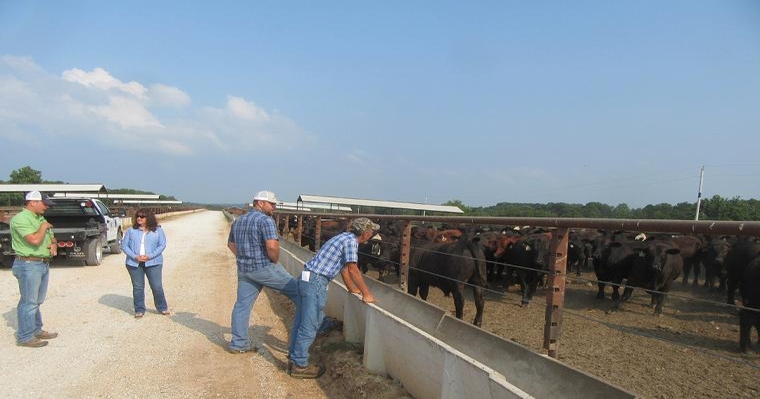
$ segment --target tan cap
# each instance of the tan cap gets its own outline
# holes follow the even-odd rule
[[[376,231],[380,229],[380,226],[369,219],[365,217],[355,219],[352,223],[352,230],[356,232]]]

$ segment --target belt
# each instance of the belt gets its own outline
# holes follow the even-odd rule
[[[52,259],[52,258],[31,257],[21,256],[17,256],[17,260],[18,259],[26,261],[32,261],[49,263]]]
[[[333,280],[331,278],[323,274],[315,272],[305,267],[304,266],[304,270],[314,274],[323,277],[329,281]]]

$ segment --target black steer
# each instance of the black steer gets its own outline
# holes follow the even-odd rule
[[[631,272],[633,265],[634,258],[636,254],[635,250],[643,245],[638,242],[616,241],[614,237],[598,238],[596,244],[596,253],[593,266],[597,278],[598,292],[596,297],[599,299],[605,299],[605,288],[608,283],[612,289],[612,299],[619,302],[620,296],[619,289],[624,279],[627,279]],[[618,237],[620,241],[626,238]]]
[[[550,233],[543,234],[534,234],[523,237],[508,249],[503,259],[508,264],[507,269],[507,275],[511,275],[513,270],[516,275],[521,289],[521,306],[527,306],[534,295],[536,291],[538,283],[546,273],[540,272],[548,270],[550,253]]]
[[[744,308],[740,310],[740,347],[741,351],[746,353],[752,348],[751,339],[751,330],[754,326],[760,337],[760,255],[749,263],[742,272],[742,277],[740,287],[740,291]]]
[[[649,292],[651,296],[650,306],[654,307],[654,314],[661,314],[666,294],[670,291],[672,284],[680,275],[683,269],[683,259],[680,254],[680,250],[675,244],[661,241],[657,241],[646,244],[643,248],[635,249],[635,255],[630,275],[625,289],[620,301],[616,301],[613,311],[621,308],[621,304],[630,298],[634,287],[642,288]]]
[[[682,283],[687,285],[690,274],[693,274],[693,286],[698,286],[698,282],[700,273],[701,260],[701,256],[703,253],[704,241],[700,237],[685,235],[673,237],[671,242],[680,250],[680,254],[683,259],[683,270]]]
[[[725,259],[732,245],[728,241],[721,239],[713,239],[705,246],[701,257],[703,265],[705,269],[705,276],[704,289],[712,290],[717,279],[719,283],[718,289],[721,293],[726,290],[726,284],[727,272],[725,266]]]
[[[725,262],[727,273],[727,304],[735,305],[735,292],[742,278],[743,271],[752,260],[760,254],[760,243],[752,241],[739,241],[733,245],[731,249],[726,256]]]
[[[380,260],[382,239],[379,235],[375,235],[367,242],[359,244],[358,249],[358,259],[357,263],[361,271],[366,274],[370,265],[377,269],[376,264],[379,264]]]
[[[434,243],[424,240],[413,240],[408,281],[408,294],[419,295],[425,301],[431,285],[439,288],[446,294],[452,293],[457,318],[463,319],[464,295],[465,282],[472,286],[476,310],[476,314],[473,324],[481,327],[484,304],[483,288],[487,287],[486,266],[486,260],[483,251],[478,243],[474,242],[468,236],[463,236],[459,240],[445,243]]]

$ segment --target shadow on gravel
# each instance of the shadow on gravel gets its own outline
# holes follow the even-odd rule
[[[253,328],[253,332],[252,337],[255,345],[259,351],[265,350],[273,350],[283,354],[287,355],[288,351],[288,343],[268,333],[272,328],[272,327],[260,325],[255,325]]]
[[[202,334],[212,343],[226,350],[228,343],[224,335],[230,333],[230,327],[226,326],[221,326],[214,322],[197,317],[197,313],[183,312],[176,312],[170,316],[171,320],[186,327],[187,328],[198,332]]]
[[[106,294],[101,297],[98,302],[101,304],[123,311],[128,314],[132,315],[134,311],[133,308],[133,299],[122,295],[110,294]]]
[[[17,312],[15,306],[13,309],[7,312],[2,314],[7,326],[11,327],[15,330],[17,327]]]

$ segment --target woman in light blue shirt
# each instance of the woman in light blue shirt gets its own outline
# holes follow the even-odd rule
[[[129,273],[133,288],[134,318],[142,318],[145,313],[145,277],[147,277],[153,296],[155,305],[158,312],[164,315],[170,315],[162,284],[162,278],[163,252],[166,247],[166,237],[153,212],[143,208],[138,210],[134,215],[132,228],[127,230],[122,242],[122,249],[126,256],[126,268]]]

